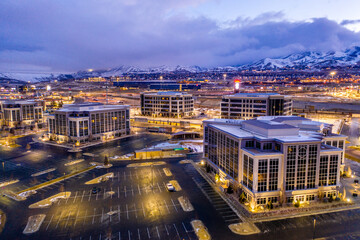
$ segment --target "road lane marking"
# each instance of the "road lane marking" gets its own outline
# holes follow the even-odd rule
[[[131,235],[130,230],[128,230],[128,234],[129,240],[131,240]]]
[[[140,240],[141,239],[140,234],[139,228],[137,229],[138,231],[138,239]]]

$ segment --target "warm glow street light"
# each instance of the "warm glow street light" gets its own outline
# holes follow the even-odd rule
[[[46,88],[47,91],[50,91],[51,90],[51,86],[49,85],[47,85]]]

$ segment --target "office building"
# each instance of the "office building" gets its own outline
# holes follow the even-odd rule
[[[48,117],[48,127],[50,140],[53,140],[63,142],[67,142],[82,143],[91,141],[112,139],[130,134],[130,116],[129,111],[130,107],[126,105],[103,105],[99,103],[78,103],[74,104],[64,105],[64,107],[56,111]]]
[[[140,94],[141,100],[141,114],[145,116],[162,117],[166,117],[179,118],[193,115],[194,107],[194,102],[193,97],[191,94],[180,92],[146,92]]]
[[[22,128],[28,126],[33,126],[38,125],[43,123],[43,113],[44,107],[42,101],[24,100],[0,100],[0,127],[18,128]]]
[[[232,95],[223,96],[221,103],[221,118],[228,119],[250,119],[262,116],[269,116],[292,115],[292,101],[290,97],[281,95],[276,93],[237,93]]]
[[[232,184],[240,187],[243,191],[252,208],[272,202],[274,204],[300,202],[311,202],[323,197],[337,196],[340,185],[340,173],[343,166],[344,153],[346,136],[331,133],[331,125],[295,116],[281,116],[279,117],[261,117],[256,119],[248,120],[215,119],[204,121],[204,157],[208,163],[219,175],[222,182],[226,185]]]

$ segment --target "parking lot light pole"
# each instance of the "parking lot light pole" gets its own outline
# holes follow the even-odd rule
[[[315,229],[316,223],[316,219],[314,216],[313,223],[313,228],[314,226],[313,231],[313,240],[315,239]]]

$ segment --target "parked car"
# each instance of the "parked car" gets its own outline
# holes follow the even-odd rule
[[[101,189],[96,187],[93,187],[92,189],[92,193],[95,194],[101,191]]]
[[[166,186],[168,191],[171,191],[169,192],[175,191],[175,188],[174,187],[171,183],[167,183]]]

